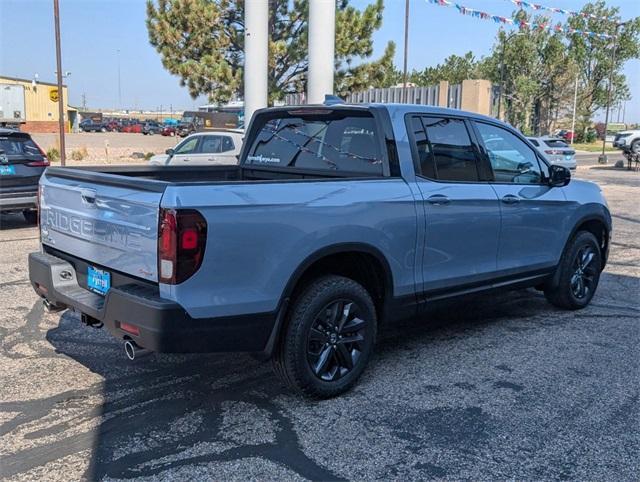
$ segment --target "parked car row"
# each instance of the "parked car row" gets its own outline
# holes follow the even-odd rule
[[[82,132],[111,132],[140,133],[147,135],[160,134],[170,136],[176,135],[176,126],[172,126],[152,120],[141,121],[137,119],[105,119],[100,121],[96,121],[92,119],[85,119],[79,123],[79,127]]]

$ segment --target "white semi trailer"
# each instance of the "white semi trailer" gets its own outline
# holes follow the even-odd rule
[[[0,84],[0,126],[17,126],[22,123],[26,123],[25,97],[24,86],[17,84]]]

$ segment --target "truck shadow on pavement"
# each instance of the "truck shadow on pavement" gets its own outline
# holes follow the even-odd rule
[[[362,479],[370,476],[436,478],[461,476],[452,466],[444,467],[425,460],[422,444],[447,443],[449,449],[467,452],[490,435],[491,417],[479,408],[416,410],[392,414],[381,404],[401,397],[410,378],[413,388],[425,400],[443,390],[441,378],[432,383],[413,370],[442,351],[468,350],[484,338],[521,337],[523,333],[576,322],[574,315],[551,308],[537,291],[531,290],[466,299],[439,305],[424,316],[382,328],[374,358],[358,387],[339,399],[317,402],[304,400],[286,391],[271,372],[270,365],[241,354],[180,355],[154,354],[131,362],[125,358],[123,346],[105,331],[84,327],[74,313],[64,313],[58,326],[45,333],[54,350],[41,345],[37,348],[40,358],[69,357],[105,380],[83,389],[67,390],[47,398],[0,404],[1,411],[18,411],[19,415],[0,426],[0,436],[26,426],[25,439],[48,441],[4,458],[2,473],[8,477],[85,450],[90,462],[84,475],[86,479],[149,477],[189,478],[288,479],[301,477],[314,480]],[[323,419],[332,413],[353,418],[348,422],[376,434],[375,424],[384,425],[390,460],[382,461],[381,473],[363,472],[362,460],[341,467],[332,461],[343,445],[366,443],[337,432],[333,421],[319,422],[319,433],[306,427],[306,420]],[[637,306],[596,299],[589,310],[625,316],[637,316]],[[39,301],[27,316],[25,338],[42,336],[37,327],[44,314]],[[620,284],[633,291],[637,278],[604,274],[602,284]],[[422,461],[418,464],[395,467],[400,454],[410,454]],[[516,393],[524,387],[511,381],[496,381],[493,385]],[[499,374],[513,370],[506,364],[488,368]],[[424,438],[412,425],[434,432],[429,440]],[[407,360],[415,366],[404,373],[388,373],[407,366]],[[470,383],[457,383],[454,389],[464,392]],[[560,475],[554,471],[538,473],[542,476]],[[379,413],[384,415],[378,420],[367,411]]]

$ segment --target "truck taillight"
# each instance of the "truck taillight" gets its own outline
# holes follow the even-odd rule
[[[201,265],[205,250],[207,227],[205,219],[198,211],[188,210],[160,209],[160,217],[158,239],[158,265],[159,281],[168,284],[177,284],[183,282],[195,273]]]

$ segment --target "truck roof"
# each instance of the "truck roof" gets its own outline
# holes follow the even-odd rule
[[[487,120],[495,123],[499,123],[511,127],[509,124],[492,117],[468,111],[456,109],[417,104],[383,103],[362,103],[356,104],[341,103],[332,105],[318,104],[292,105],[269,108],[268,110],[282,110],[286,111],[302,109],[311,109],[325,108],[334,110],[345,109],[361,109],[365,110],[373,107],[385,109],[393,116],[395,114],[403,115],[409,113],[420,113],[437,115],[460,116],[482,120]]]

